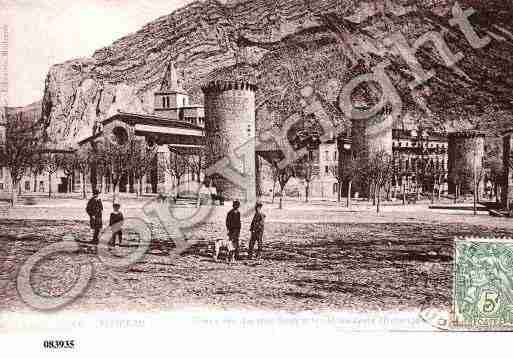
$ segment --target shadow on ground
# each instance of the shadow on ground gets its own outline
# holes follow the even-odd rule
[[[109,309],[136,308],[166,309],[182,304],[291,310],[344,309],[369,310],[417,308],[424,305],[448,308],[451,303],[453,240],[454,236],[512,236],[508,231],[469,225],[438,225],[422,223],[330,224],[307,224],[269,223],[266,227],[262,260],[244,260],[244,254],[250,234],[243,232],[241,236],[242,260],[232,264],[212,261],[213,239],[225,235],[224,223],[209,223],[197,228],[194,233],[196,238],[212,238],[212,240],[201,240],[177,256],[173,255],[174,245],[164,238],[156,238],[150,250],[141,261],[127,268],[115,270],[103,264],[88,253],[77,253],[73,255],[77,262],[90,261],[95,264],[95,279],[81,298],[71,305],[75,308]],[[86,221],[0,220],[0,265],[6,270],[2,272],[3,293],[0,308],[11,310],[26,308],[17,296],[15,273],[29,256],[45,246],[61,240],[66,233],[72,233],[76,239],[85,242],[90,240],[91,234]],[[42,267],[52,271],[52,275],[36,277],[35,284],[43,288],[61,289],[62,285],[69,282],[74,272],[66,269],[69,264],[50,257],[52,266]],[[117,249],[122,253],[132,251],[135,243],[129,243]]]

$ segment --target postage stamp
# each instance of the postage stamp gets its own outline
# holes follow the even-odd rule
[[[454,273],[453,322],[454,328],[463,328],[471,330],[513,330],[513,238],[459,238],[455,240]]]

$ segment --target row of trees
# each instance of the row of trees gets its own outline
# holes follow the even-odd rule
[[[39,123],[30,119],[25,118],[23,114],[20,113],[16,114],[8,114],[4,124],[5,128],[5,137],[0,145],[0,166],[5,167],[9,170],[11,185],[11,205],[16,202],[17,193],[20,191],[20,183],[23,176],[31,172],[39,172],[39,169],[46,166],[47,157],[43,154],[42,147],[42,132]]]
[[[44,174],[48,174],[48,196],[52,197],[52,178],[58,170],[62,170],[68,181],[69,190],[72,190],[72,179],[77,172],[81,178],[83,198],[86,196],[86,188],[87,178],[91,178],[91,185],[94,187],[102,184],[95,183],[97,178],[108,178],[115,194],[123,177],[132,176],[139,185],[138,194],[142,193],[142,179],[148,172],[156,155],[157,145],[148,145],[145,140],[129,135],[125,141],[118,141],[107,138],[102,141],[64,150],[57,150],[55,145],[45,137],[39,122],[24,117],[22,113],[7,116],[5,127],[5,139],[0,145],[0,166],[7,168],[10,175],[11,185],[11,205],[16,204],[17,196],[21,191],[20,183],[23,177],[29,175],[34,179],[34,191],[37,187],[37,178]]]
[[[403,204],[407,203],[407,195],[419,199],[421,194],[428,195],[434,204],[435,199],[440,200],[442,190],[447,174],[444,165],[429,158],[417,158],[413,166],[407,166],[389,153],[384,151],[380,151],[371,154],[365,153],[352,153],[338,160],[338,164],[329,167],[329,172],[338,182],[338,200],[341,201],[343,187],[347,188],[347,206],[351,207],[351,196],[353,184],[357,183],[359,189],[367,195],[368,200],[373,202],[379,212],[382,198],[389,200],[397,195],[396,190],[400,184]],[[315,163],[311,152],[296,162],[284,168],[278,166],[279,160],[271,161],[271,172],[273,183],[279,185],[282,195],[288,182],[293,176],[304,181],[305,187],[305,199],[308,203],[310,192],[310,186],[315,177]],[[450,180],[456,185],[455,201],[459,195],[463,183],[473,183],[472,192],[476,195],[475,202],[480,199],[477,195],[479,186],[484,177],[484,167],[482,163],[476,164],[473,168],[461,168],[454,172]],[[280,196],[280,208],[282,208],[282,196]]]

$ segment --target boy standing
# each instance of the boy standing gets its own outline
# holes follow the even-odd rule
[[[102,216],[103,206],[101,200],[98,198],[99,192],[97,189],[93,189],[93,197],[89,200],[87,204],[86,211],[90,218],[90,226],[93,231],[93,236],[92,245],[98,245],[99,241],[99,234],[102,227]]]
[[[263,206],[262,202],[257,202],[255,214],[250,227],[251,236],[249,245],[248,258],[252,260],[253,249],[256,241],[257,245],[257,249],[256,258],[260,258],[262,248],[263,234],[264,230],[265,214],[263,214],[261,210]]]
[[[120,246],[122,241],[122,237],[121,222],[124,220],[123,215],[120,211],[120,204],[118,203],[114,203],[113,206],[113,211],[110,216],[109,225],[110,225],[113,232],[112,238],[110,242],[112,246],[116,246],[116,237],[120,238],[119,239],[119,244]],[[121,223],[117,226],[114,225]]]
[[[233,208],[228,212],[226,220],[226,226],[228,231],[228,235],[231,242],[232,242],[235,249],[235,259],[238,260],[239,258],[239,239],[241,226],[240,213],[238,209],[241,203],[237,200],[234,200],[233,204]]]

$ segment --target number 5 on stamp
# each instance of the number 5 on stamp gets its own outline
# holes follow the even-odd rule
[[[509,238],[487,238],[483,239],[477,238],[456,238],[455,243],[453,297],[453,327],[473,330],[513,330],[513,240]]]

